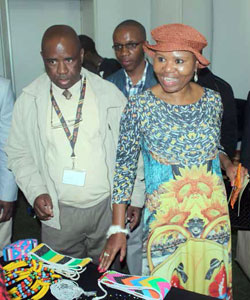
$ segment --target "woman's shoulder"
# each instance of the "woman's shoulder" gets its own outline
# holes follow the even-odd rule
[[[221,99],[220,93],[216,91],[206,87],[204,87],[204,95],[210,99],[212,100],[213,99],[218,100],[216,99]]]
[[[133,102],[134,102],[139,105],[142,104],[148,103],[152,101],[154,97],[153,93],[152,93],[151,89],[148,89],[144,91],[135,95],[132,96],[128,99]]]
[[[219,92],[218,92],[206,87],[204,87],[204,92],[203,99],[204,99],[208,102],[212,104],[219,105],[217,104],[222,103],[221,97]]]
[[[223,106],[221,98],[220,93],[211,89],[205,87],[204,90],[204,92],[203,99],[206,100],[202,102],[207,104],[206,105],[206,106],[211,108],[214,112],[215,111],[219,112],[223,110]]]

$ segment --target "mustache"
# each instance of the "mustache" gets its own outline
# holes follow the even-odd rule
[[[58,76],[57,79],[60,80],[68,80],[69,79],[68,76],[62,75],[60,76]]]

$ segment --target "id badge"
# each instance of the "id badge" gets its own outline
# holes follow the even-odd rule
[[[62,183],[64,184],[68,184],[76,186],[84,186],[85,182],[86,172],[85,170],[65,169],[64,168],[63,174],[63,178]]]

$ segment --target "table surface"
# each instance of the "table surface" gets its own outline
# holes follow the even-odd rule
[[[97,267],[93,264],[89,264],[87,271],[83,273],[80,279],[79,285],[83,287],[85,289],[90,291],[91,290],[99,290],[97,283],[97,279],[100,277],[100,273],[97,271]],[[219,299],[215,298],[206,296],[188,291],[175,288],[171,288],[171,289],[167,295],[164,300],[212,300]],[[129,299],[128,295],[125,297],[110,298],[108,299]],[[117,291],[116,291],[112,289],[108,289],[109,293],[109,295],[113,294],[114,292],[117,293]],[[135,299],[132,296],[131,299]]]
[[[79,281],[79,285],[83,287],[85,291],[85,289],[90,291],[91,290],[99,290],[97,283],[97,279],[100,277],[100,273],[97,271],[97,267],[93,264],[89,264],[87,271],[84,272],[81,277]],[[219,299],[215,298],[206,296],[188,291],[175,288],[171,288],[171,289],[168,294],[165,298],[164,300],[212,300]],[[109,299],[129,299],[128,294],[127,297],[115,298],[110,298],[109,296]],[[114,290],[112,289],[108,289],[109,293],[109,295],[113,294]],[[132,296],[131,299],[135,299]],[[127,294],[122,294],[125,295]]]
[[[86,291],[97,291],[97,295],[100,296],[104,294],[98,287],[97,281],[101,274],[97,270],[97,266],[91,263],[87,267],[86,271],[82,273],[80,278],[78,281],[79,286],[83,288],[85,292]],[[164,300],[214,300],[218,298],[210,297],[195,293],[185,290],[175,288],[171,288],[168,294]],[[130,295],[126,294],[117,290],[112,289],[104,287],[108,291],[108,295],[107,299],[122,299],[126,300],[132,299],[130,300],[140,299]],[[49,300],[54,300],[56,299],[49,291],[44,299]],[[0,262],[3,266],[6,264],[1,257]],[[85,296],[84,296],[78,299],[92,299]]]

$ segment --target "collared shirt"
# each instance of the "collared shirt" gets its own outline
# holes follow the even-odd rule
[[[75,170],[86,171],[85,183],[83,187],[62,183],[63,174],[65,169],[72,169],[72,160],[71,156],[72,150],[69,142],[63,129],[59,119],[52,105],[48,106],[47,129],[48,146],[47,153],[49,172],[55,184],[58,196],[60,202],[73,207],[86,208],[96,205],[105,199],[110,195],[110,189],[107,174],[107,167],[105,161],[105,157],[100,132],[100,123],[98,110],[95,95],[87,78],[86,85],[86,91],[82,109],[82,117],[79,124],[79,130],[75,148]],[[64,91],[52,83],[53,94],[71,133],[73,132],[75,117],[79,99],[81,87],[81,81],[79,81],[73,86],[69,90],[73,96],[68,101],[62,94]]]
[[[145,84],[146,79],[146,75],[148,66],[148,62],[146,61],[144,62],[146,63],[142,77],[134,86],[133,84],[130,77],[128,75],[126,71],[124,70],[126,78],[126,90],[128,94],[128,97],[130,97],[134,95],[142,92]]]

